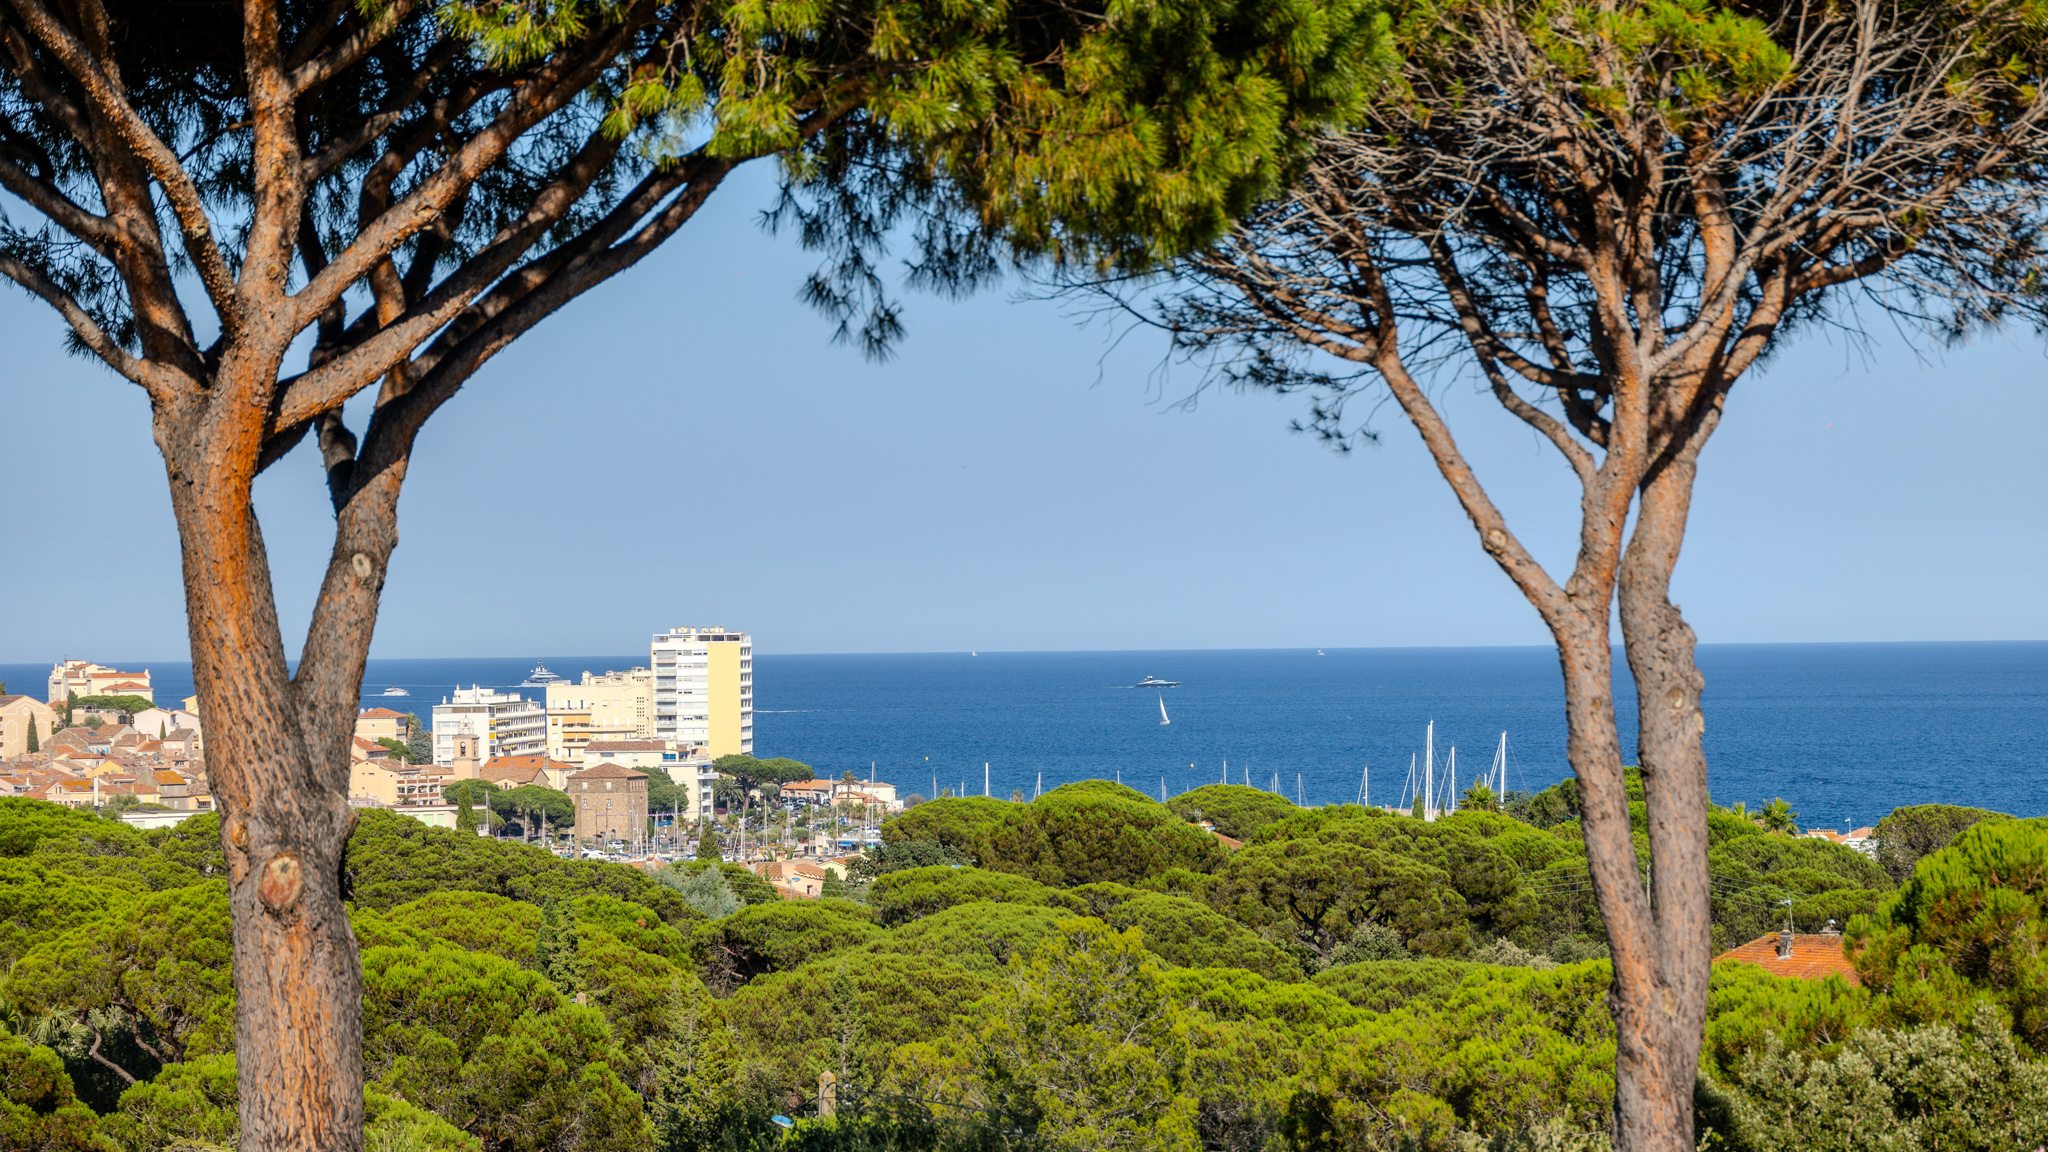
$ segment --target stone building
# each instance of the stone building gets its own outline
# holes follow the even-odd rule
[[[578,841],[600,847],[615,841],[633,843],[645,840],[648,815],[648,776],[643,772],[606,762],[568,776],[568,794],[576,804],[575,835]]]

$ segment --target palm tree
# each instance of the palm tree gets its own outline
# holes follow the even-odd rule
[[[1783,798],[1773,798],[1762,810],[1761,821],[1766,828],[1775,831],[1796,834],[1798,813],[1792,811],[1788,803]]]

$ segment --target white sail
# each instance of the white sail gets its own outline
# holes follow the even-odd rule
[[[1170,719],[1165,708],[1162,694],[1159,698],[1159,705],[1162,719],[1160,720],[1161,725],[1165,725],[1170,724]]]

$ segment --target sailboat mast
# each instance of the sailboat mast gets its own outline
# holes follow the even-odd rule
[[[1426,742],[1424,762],[1424,816],[1426,820],[1433,819],[1433,810],[1435,806],[1433,771],[1433,719],[1429,723],[1426,733]]]
[[[1358,805],[1366,806],[1368,799],[1369,769],[1369,763],[1362,759],[1362,767],[1361,784],[1358,795]]]
[[[1457,800],[1455,755],[1456,751],[1455,746],[1451,746],[1449,760],[1449,806],[1451,811],[1455,812]]]

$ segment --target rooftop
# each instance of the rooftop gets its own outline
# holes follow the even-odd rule
[[[1838,934],[1793,934],[1790,956],[1780,956],[1781,936],[1773,932],[1715,957],[1715,962],[1731,961],[1758,965],[1775,976],[1805,979],[1821,979],[1831,975],[1839,976],[1852,985],[1860,985],[1860,979],[1844,952],[1843,937]]]
[[[606,779],[647,779],[646,773],[609,762],[605,762],[569,776],[569,780]]]

